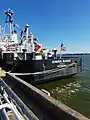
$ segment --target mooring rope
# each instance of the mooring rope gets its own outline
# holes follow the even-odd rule
[[[65,66],[67,67],[61,68],[57,68],[49,70],[47,70],[40,72],[28,73],[12,73],[10,74],[17,75],[33,75],[44,74],[48,73],[48,74],[56,72],[61,71],[68,68],[68,67],[72,66],[76,64],[74,61],[73,63],[70,63],[72,64]]]

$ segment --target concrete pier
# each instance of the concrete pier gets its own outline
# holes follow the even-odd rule
[[[13,87],[20,88],[25,95],[29,97],[27,98],[29,98],[36,104],[45,111],[47,112],[47,113],[50,117],[51,118],[53,119],[51,120],[88,120],[90,119],[86,117],[74,110],[62,103],[58,101],[50,96],[49,96],[40,90],[30,84],[29,84],[21,79],[17,77],[13,74],[12,73],[8,73],[5,75],[7,76],[2,79],[7,79],[7,82],[11,83],[11,87]],[[42,120],[44,120],[43,118]]]

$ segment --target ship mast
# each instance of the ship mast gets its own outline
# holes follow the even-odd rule
[[[31,51],[33,54],[34,50],[34,38],[32,33],[30,33],[31,45]]]
[[[0,23],[0,37],[1,35],[0,39],[2,39],[2,27]]]
[[[29,25],[27,23],[25,27],[26,31],[26,42],[28,42],[28,31]]]
[[[9,9],[5,11],[6,19],[5,23],[9,23],[9,25],[10,31],[9,29],[10,33],[10,39],[12,42],[12,38],[13,26],[13,11],[10,9]]]

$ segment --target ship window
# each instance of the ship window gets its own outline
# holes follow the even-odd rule
[[[3,53],[3,59],[9,60],[13,60],[14,58],[14,54],[12,53]]]

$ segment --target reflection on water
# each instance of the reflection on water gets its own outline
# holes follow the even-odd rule
[[[60,101],[71,107],[81,113],[90,118],[90,55],[84,55],[79,57],[82,57],[83,61],[83,69],[82,73],[79,74],[69,78],[57,80],[57,81],[47,83],[36,86],[40,89],[45,89],[50,92],[52,97],[53,97],[59,101]]]

